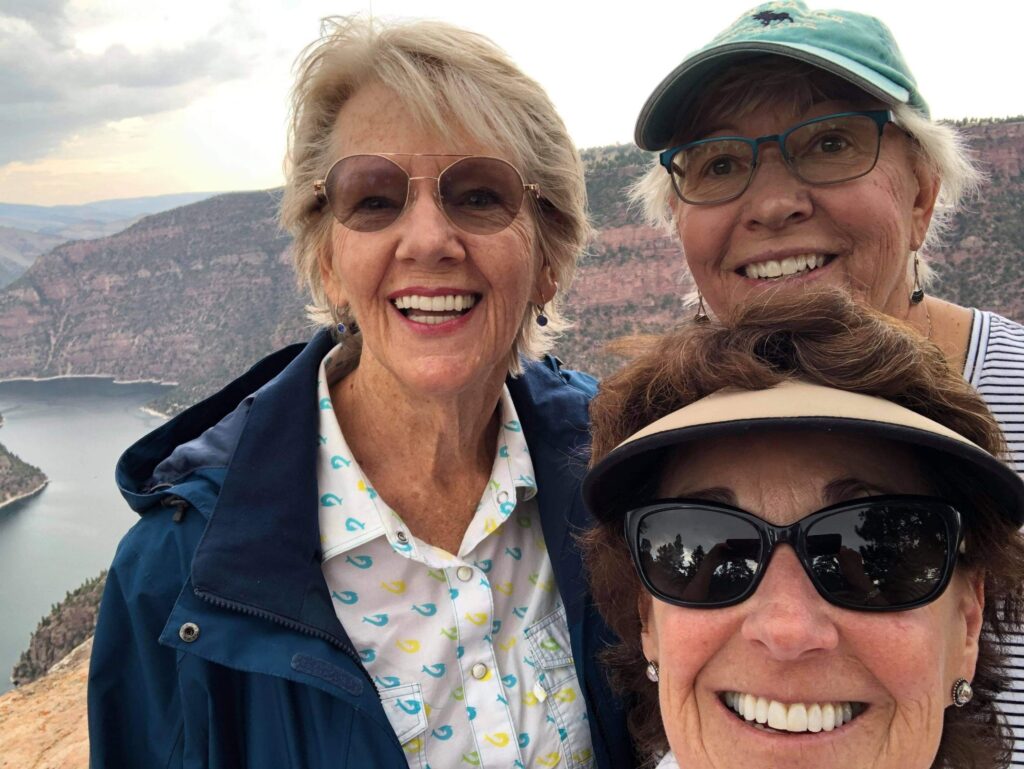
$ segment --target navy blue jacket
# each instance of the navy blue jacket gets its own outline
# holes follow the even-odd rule
[[[92,768],[249,767],[253,769],[407,767],[406,759],[359,657],[335,613],[321,569],[316,468],[318,414],[314,407],[318,365],[333,343],[323,331],[307,345],[296,345],[272,354],[218,394],[181,414],[132,446],[120,459],[115,476],[124,496],[141,518],[121,542],[108,575],[93,647],[88,696]],[[622,705],[613,695],[594,657],[610,637],[587,593],[572,532],[589,524],[579,493],[587,443],[587,403],[595,388],[591,378],[563,371],[551,357],[508,383],[531,453],[539,489],[538,502],[546,543],[567,614],[576,668],[587,698],[596,764],[603,769],[634,766]]]

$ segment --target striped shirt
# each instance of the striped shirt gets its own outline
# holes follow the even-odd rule
[[[972,330],[964,374],[968,382],[978,390],[1001,426],[1007,443],[1010,463],[1019,474],[1024,475],[1024,327],[997,314],[975,309]],[[1007,658],[1008,689],[997,698],[1016,737],[1010,765],[1024,767],[1024,637],[1013,637],[1006,644]]]

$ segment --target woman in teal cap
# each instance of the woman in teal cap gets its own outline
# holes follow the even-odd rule
[[[928,250],[936,246],[958,206],[977,190],[982,179],[954,128],[931,121],[928,106],[889,29],[877,18],[844,10],[813,10],[799,1],[770,3],[751,9],[701,49],[689,55],[652,91],[637,120],[635,139],[641,148],[661,153],[633,192],[652,221],[678,236],[696,288],[698,318],[710,314],[728,322],[741,309],[778,293],[836,286],[874,308],[909,324],[941,349],[951,366],[977,388],[1004,431],[1013,468],[1024,474],[1024,327],[993,313],[952,304],[929,294]],[[1024,737],[1024,642],[1011,646],[1008,689],[998,700],[1018,738]],[[1024,764],[1024,741],[1019,739],[1014,761]]]

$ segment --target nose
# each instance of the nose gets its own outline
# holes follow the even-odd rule
[[[460,261],[465,258],[465,251],[457,230],[444,213],[437,192],[437,180],[431,177],[418,177],[411,180],[409,193],[410,197],[398,223],[399,241],[396,250],[396,258],[403,260],[413,260],[426,264],[439,264],[448,261]]]
[[[839,632],[832,619],[831,606],[818,594],[790,546],[783,544],[778,546],[756,591],[743,605],[747,612],[742,624],[741,632],[744,639],[761,646],[776,660],[791,661],[814,652],[834,649],[838,645]]]
[[[748,228],[757,229],[779,230],[807,219],[813,214],[813,204],[809,185],[803,181],[788,167],[776,141],[759,145],[757,167],[743,198],[745,209],[745,223]]]

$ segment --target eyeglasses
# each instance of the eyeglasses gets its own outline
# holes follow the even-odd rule
[[[337,221],[349,229],[361,232],[375,232],[385,229],[399,219],[411,201],[411,182],[418,179],[433,179],[437,182],[435,200],[447,219],[456,227],[474,234],[494,234],[508,227],[519,213],[526,190],[539,197],[538,185],[525,183],[517,169],[506,161],[494,157],[456,155],[450,156],[386,153],[353,155],[335,161],[324,179],[314,181],[314,192],[319,201],[326,202]],[[435,177],[412,176],[390,157],[413,157],[458,157]]]
[[[829,603],[848,609],[877,612],[906,610],[927,604],[942,594],[952,575],[962,535],[961,514],[946,502],[932,497],[894,495],[870,497],[834,505],[813,513],[788,526],[775,526],[748,512],[716,502],[686,499],[657,501],[626,513],[625,532],[634,564],[646,589],[660,600],[683,607],[712,608],[731,606],[748,599],[755,591],[778,544],[790,544],[818,593]]]
[[[884,127],[894,119],[890,110],[837,113],[802,122],[779,134],[752,138],[725,136],[699,140],[663,151],[659,156],[659,162],[670,174],[675,191],[682,201],[696,205],[707,205],[726,202],[742,195],[748,187],[757,167],[760,145],[777,142],[784,162],[796,177],[809,184],[818,185],[839,183],[866,175],[876,166]]]

